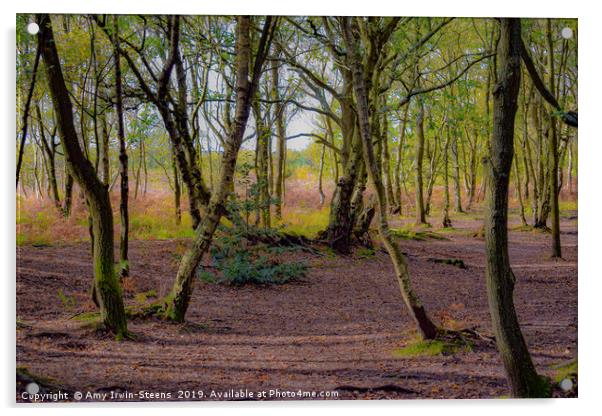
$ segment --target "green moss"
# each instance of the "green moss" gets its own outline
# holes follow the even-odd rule
[[[472,344],[468,341],[460,339],[450,340],[442,340],[438,339],[434,340],[429,340],[415,339],[404,346],[393,351],[393,356],[401,358],[414,357],[430,357],[438,355],[451,355],[460,352],[468,352],[472,351]]]
[[[84,312],[76,315],[71,318],[82,323],[86,325],[95,325],[101,323],[102,323],[101,315],[99,311],[95,311],[91,312]]]
[[[429,239],[440,240],[448,240],[448,238],[442,235],[432,231],[424,230],[416,230],[409,228],[400,228],[398,229],[391,229],[391,235],[394,237],[401,238],[407,240],[411,240],[424,241]]]
[[[57,295],[62,304],[63,308],[69,310],[75,308],[77,302],[75,297],[67,295],[63,292],[62,288],[57,289]]]
[[[138,318],[145,318],[149,317],[154,316],[164,317],[165,309],[167,302],[167,298],[163,298],[153,302],[129,306],[125,307],[126,315],[129,319]]]
[[[442,341],[421,341],[417,342],[411,343],[402,348],[394,350],[394,356],[399,357],[406,357],[429,356],[434,356],[443,354],[444,344]]]
[[[396,357],[402,358],[428,356],[449,355],[459,352],[467,352],[472,351],[472,346],[466,342],[456,341],[452,342],[439,340],[417,340],[407,344],[407,345],[401,348],[394,350],[393,355]]]
[[[356,251],[356,255],[361,259],[374,257],[375,253],[375,249],[365,247],[361,247]]]
[[[577,199],[573,200],[563,200],[559,201],[559,207],[560,211],[577,211],[578,209],[578,203]]]
[[[572,379],[576,379],[578,375],[578,361],[579,360],[575,359],[570,361],[559,364],[553,365],[552,368],[554,371],[553,380],[558,383],[563,380],[567,378]]]
[[[134,299],[138,304],[143,304],[147,303],[148,299],[151,298],[155,298],[157,297],[157,293],[154,289],[146,292],[142,292],[135,294]]]
[[[161,240],[191,238],[194,236],[194,232],[191,228],[187,217],[183,217],[181,225],[177,225],[172,221],[165,221],[165,218],[159,215],[149,215],[144,215],[132,216],[130,220],[130,234],[132,239],[141,240],[151,240],[156,239]]]
[[[21,246],[25,245],[27,240],[25,236],[22,234],[17,233],[16,236],[16,244],[17,246]]]

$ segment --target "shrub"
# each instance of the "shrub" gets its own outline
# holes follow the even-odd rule
[[[283,284],[306,275],[307,267],[303,262],[282,262],[278,259],[278,255],[296,249],[292,247],[272,247],[265,245],[258,245],[252,246],[247,244],[244,239],[242,230],[237,227],[233,227],[226,232],[222,232],[215,240],[210,251],[212,263],[210,268],[199,268],[199,276],[204,282],[230,284],[236,286],[241,286],[247,284],[257,284],[261,285],[276,284]]]

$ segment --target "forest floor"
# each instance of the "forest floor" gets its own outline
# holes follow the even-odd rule
[[[395,352],[416,339],[415,328],[404,306],[388,255],[378,249],[374,256],[359,252],[347,257],[302,252],[285,255],[305,261],[310,267],[305,278],[279,286],[250,286],[236,287],[197,282],[185,325],[171,324],[152,318],[131,320],[128,327],[137,337],[132,341],[119,342],[73,318],[78,313],[96,310],[88,298],[92,275],[88,243],[41,246],[24,245],[17,248],[17,366],[70,392],[170,392],[172,401],[185,394],[191,399],[220,399],[218,392],[236,400],[239,391],[267,392],[267,399],[284,399],[273,392],[327,392],[328,399],[496,398],[508,396],[502,365],[494,345],[443,355],[407,356]],[[512,267],[517,278],[515,301],[521,325],[539,372],[553,377],[555,365],[577,357],[577,212],[564,212],[561,225],[564,260],[549,259],[551,235],[535,231],[511,231],[509,244]],[[415,288],[434,319],[448,327],[477,327],[483,334],[491,334],[484,275],[484,240],[472,236],[482,223],[468,217],[454,221],[455,230],[440,232],[447,239],[398,240],[407,255]],[[130,246],[131,288],[137,295],[126,298],[129,305],[142,302],[154,289],[159,296],[169,291],[185,242],[179,240],[133,241]],[[466,269],[439,262],[435,259],[462,259]],[[24,386],[17,384],[17,401]]]

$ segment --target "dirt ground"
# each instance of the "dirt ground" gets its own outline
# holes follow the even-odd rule
[[[163,399],[257,399],[257,393],[265,390],[268,399],[290,399],[287,392],[326,392],[327,399],[495,398],[508,395],[502,365],[494,347],[481,347],[470,352],[424,357],[398,357],[393,352],[415,338],[414,327],[404,307],[388,256],[381,252],[365,259],[360,255],[345,257],[300,253],[293,256],[304,259],[310,267],[307,276],[300,281],[272,287],[233,287],[197,282],[186,325],[169,324],[156,319],[134,320],[128,323],[137,340],[120,342],[84,326],[72,316],[94,309],[88,296],[92,275],[88,243],[47,247],[19,246],[17,265],[17,365],[69,392],[122,393],[120,400],[150,399],[146,396],[126,397],[125,392],[164,393]],[[577,357],[577,229],[576,212],[561,219],[563,260],[550,260],[550,235],[538,232],[512,231],[510,235],[510,257],[517,280],[515,300],[521,325],[539,372],[552,375],[552,365]],[[407,253],[414,286],[434,319],[449,326],[475,326],[484,334],[491,334],[485,287],[483,240],[470,236],[481,224],[473,220],[455,221],[456,232],[445,234],[449,240],[399,241],[403,251]],[[184,243],[175,241],[133,241],[129,252],[134,292],[156,290],[160,296],[169,290]],[[432,261],[436,258],[463,259],[467,269]],[[22,401],[23,382],[17,384],[17,401]],[[243,395],[239,390],[254,392],[254,398]],[[128,305],[141,301],[130,295]]]

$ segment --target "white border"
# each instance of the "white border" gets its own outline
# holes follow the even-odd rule
[[[14,134],[15,130],[15,68],[14,64],[15,26],[15,13],[42,11],[56,13],[107,13],[236,14],[337,15],[472,16],[569,17],[579,17],[579,72],[581,119],[579,155],[579,180],[580,188],[579,221],[583,226],[579,230],[579,356],[580,362],[579,399],[539,401],[485,400],[393,401],[379,402],[369,401],[340,402],[218,403],[178,404],[178,413],[275,414],[288,413],[295,414],[344,412],[364,415],[368,412],[399,415],[417,412],[428,415],[471,414],[507,415],[511,413],[528,411],[552,415],[587,414],[599,405],[601,372],[600,297],[602,290],[599,255],[602,232],[600,181],[601,146],[599,120],[601,74],[600,44],[602,21],[594,2],[557,0],[530,2],[523,0],[505,0],[496,2],[431,0],[427,1],[375,0],[361,2],[313,0],[293,1],[275,0],[201,1],[171,2],[163,0],[104,0],[100,2],[32,0],[3,0],[1,8],[3,62],[0,66],[3,97],[0,101],[3,132],[0,168],[2,175],[0,195],[5,195],[0,205],[2,224],[1,262],[4,272],[2,276],[2,326],[3,340],[0,344],[4,364],[0,384],[3,405],[9,407],[8,414],[37,412],[45,415],[94,414],[129,414],[135,408],[147,415],[165,415],[167,404],[132,404],[99,408],[87,405],[49,406],[42,409],[26,405],[17,410],[14,405],[15,309],[15,232],[14,182],[15,160]]]

